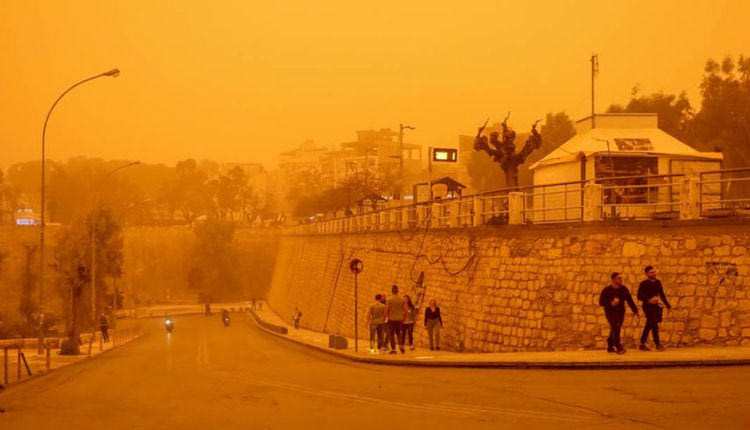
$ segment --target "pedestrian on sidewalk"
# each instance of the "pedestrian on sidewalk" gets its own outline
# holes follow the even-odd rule
[[[599,305],[604,308],[605,315],[610,327],[610,332],[607,341],[607,352],[623,355],[626,351],[622,345],[620,336],[625,314],[625,303],[627,303],[636,317],[639,314],[637,308],[627,287],[623,283],[623,276],[617,272],[611,273],[611,283],[600,292]]]
[[[299,328],[300,320],[302,315],[301,311],[296,306],[295,309],[293,313],[292,318],[294,322],[294,327],[297,331]]]
[[[101,312],[99,319],[100,330],[101,332],[102,338],[105,343],[109,342],[108,330],[109,326],[108,320],[105,314]]]
[[[254,312],[256,309],[256,299],[254,298],[252,298],[251,306],[252,306],[251,308]]]
[[[374,302],[370,306],[367,313],[367,322],[369,329],[369,352],[373,354],[378,353],[385,345],[384,335],[385,329],[384,318],[385,310],[385,306],[381,301],[381,294],[376,294]]]
[[[384,332],[384,341],[383,348],[380,349],[382,350],[387,350],[387,346],[390,342],[390,331],[389,333],[387,322],[386,324],[385,319],[383,324],[384,324],[383,328]],[[387,300],[387,294],[381,292],[380,297],[380,301],[383,305],[385,307]]]
[[[404,317],[407,312],[405,300],[398,295],[398,285],[392,285],[392,295],[387,300],[384,315],[384,319],[387,324],[391,350],[389,354],[396,354],[395,344],[397,340],[401,353],[405,353],[404,344],[404,334],[402,325]]]
[[[642,307],[646,321],[641,337],[639,349],[646,351],[651,349],[645,344],[651,331],[655,345],[657,351],[663,351],[665,348],[661,345],[659,337],[659,324],[662,319],[663,307],[666,306],[668,310],[672,308],[665,295],[662,284],[656,277],[657,273],[653,266],[647,266],[644,270],[647,276],[645,280],[640,283],[637,295],[638,300],[642,302]]]
[[[257,304],[258,310],[258,311],[262,311],[262,309],[263,301],[259,300]]]
[[[430,350],[440,350],[439,341],[440,343],[440,331],[443,325],[440,309],[437,305],[435,299],[431,299],[429,302],[429,306],[425,309],[425,316],[424,321],[428,334]]]
[[[403,322],[403,327],[405,339],[405,344],[409,346],[412,351],[414,350],[413,337],[413,333],[414,325],[416,318],[416,309],[409,295],[404,295],[404,299],[406,303],[406,311]]]

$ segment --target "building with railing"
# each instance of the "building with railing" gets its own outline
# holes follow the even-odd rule
[[[728,195],[727,190],[745,188],[750,182],[750,172],[750,168],[705,171],[696,174],[648,175],[594,179],[504,189],[478,194],[391,207],[285,228],[285,234],[315,234],[406,230],[418,228],[459,228],[489,225],[515,225],[576,222],[604,222],[612,219],[611,213],[620,214],[629,213],[634,215],[614,217],[620,221],[675,219],[680,220],[696,220],[717,217],[750,217],[750,192]],[[649,192],[656,195],[663,189],[669,189],[672,200],[667,203],[620,201],[606,202],[606,194],[618,183],[632,180],[648,184]],[[579,197],[578,204],[559,199],[561,189]],[[675,210],[664,211],[665,205]]]
[[[584,190],[581,184],[592,179],[603,187],[604,216],[615,218],[638,218],[649,217],[655,210],[667,213],[675,213],[679,210],[677,204],[678,185],[669,180],[686,174],[691,175],[706,171],[715,171],[721,168],[722,153],[700,152],[666,133],[658,128],[658,116],[654,113],[617,113],[613,114],[599,114],[579,120],[576,124],[576,135],[529,168],[533,171],[533,183],[537,188],[530,204],[534,220],[540,222],[562,220],[576,217],[583,209]]]

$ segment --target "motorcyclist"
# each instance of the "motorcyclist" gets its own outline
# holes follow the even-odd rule
[[[225,325],[228,325],[230,318],[229,311],[226,309],[222,309],[221,313],[222,317],[222,321],[223,321]]]
[[[173,330],[174,326],[174,322],[171,317],[169,317],[165,312],[165,319],[164,321],[166,330],[169,332],[170,332]]]

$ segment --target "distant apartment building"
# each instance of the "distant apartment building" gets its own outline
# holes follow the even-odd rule
[[[263,164],[259,163],[251,163],[229,162],[219,164],[219,174],[225,174],[237,168],[242,169],[246,176],[250,178],[264,173],[265,171]]]
[[[280,153],[279,169],[285,177],[292,178],[298,175],[309,174],[315,172],[321,173],[321,161],[328,153],[329,149],[325,147],[316,145],[314,141],[307,140],[295,149]]]
[[[334,185],[339,184],[356,175],[363,175],[373,177],[380,177],[391,174],[397,174],[402,167],[402,156],[404,173],[419,170],[421,163],[421,146],[404,142],[399,142],[399,133],[388,129],[379,130],[361,130],[357,132],[357,140],[355,141],[341,143],[341,149],[330,151],[325,158],[324,174],[327,181]]]

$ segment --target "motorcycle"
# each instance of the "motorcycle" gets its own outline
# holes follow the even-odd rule
[[[167,318],[165,321],[165,328],[167,332],[167,333],[171,333],[173,331],[174,327],[174,323],[172,319],[171,318]]]

